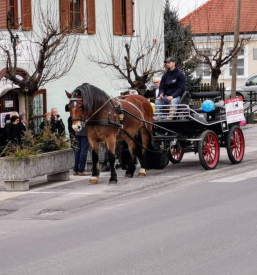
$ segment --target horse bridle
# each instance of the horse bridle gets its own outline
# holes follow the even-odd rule
[[[75,98],[70,98],[70,103],[68,105],[72,103],[72,108],[76,107],[75,106],[74,101],[80,101],[84,102],[83,101],[82,97],[77,97]],[[82,124],[84,124],[84,117],[83,112],[82,110],[82,114],[81,118],[75,119],[72,118],[72,121],[81,121]],[[82,106],[83,108],[83,103]]]

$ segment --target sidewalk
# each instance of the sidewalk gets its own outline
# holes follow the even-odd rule
[[[71,173],[69,181],[47,181],[47,175],[35,178],[29,180],[31,189],[29,191],[17,192],[9,192],[5,191],[4,185],[4,181],[0,178],[0,201],[6,200],[12,198],[22,195],[30,193],[32,189],[34,191],[33,192],[41,190],[68,184],[75,182],[83,181],[90,178],[90,176],[73,176],[71,171],[70,173]]]
[[[253,124],[247,124],[243,126],[240,127],[244,130],[245,129],[256,127],[257,127],[257,123]]]

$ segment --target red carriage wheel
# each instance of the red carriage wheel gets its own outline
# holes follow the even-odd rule
[[[220,150],[218,138],[214,132],[210,130],[206,130],[200,135],[201,140],[199,141],[198,148],[199,159],[201,164],[206,170],[215,169],[219,161]]]
[[[239,126],[235,125],[230,128],[226,138],[227,153],[230,160],[233,164],[237,164],[241,162],[244,156],[245,149],[245,145],[244,136],[242,131]]]
[[[169,160],[174,164],[181,162],[182,158],[183,158],[184,152],[182,149],[178,149],[176,145],[175,145],[171,147],[169,151]]]

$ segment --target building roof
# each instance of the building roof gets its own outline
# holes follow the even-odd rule
[[[191,24],[193,34],[199,35],[208,34],[229,33],[233,33],[235,28],[236,11],[237,1],[235,0],[210,0],[179,21],[186,26]],[[250,33],[257,32],[257,4],[256,0],[243,0],[241,6],[240,31],[240,33]]]

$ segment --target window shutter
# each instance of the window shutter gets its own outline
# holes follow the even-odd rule
[[[31,4],[31,0],[22,0],[22,29],[25,30],[32,30],[32,13]]]
[[[0,0],[0,29],[7,29],[6,20],[7,20],[8,0]]]
[[[87,33],[90,34],[95,34],[96,32],[96,27],[95,10],[95,0],[87,0]]]
[[[60,0],[60,24],[61,30],[69,30],[70,28],[70,0]]]
[[[133,0],[126,0],[126,35],[133,36]]]
[[[113,0],[113,29],[114,35],[122,35],[122,11],[121,0]]]

